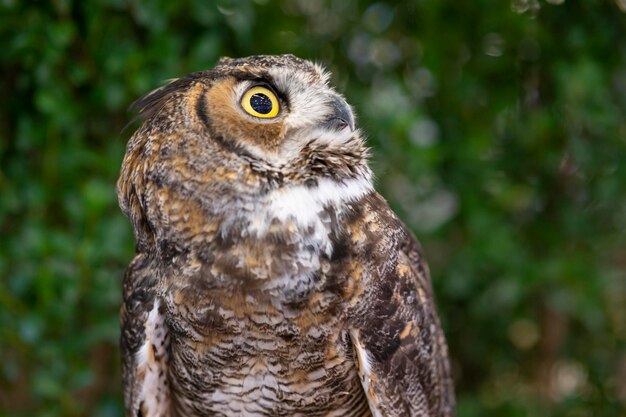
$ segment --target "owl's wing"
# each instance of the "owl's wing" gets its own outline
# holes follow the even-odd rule
[[[121,336],[120,341],[124,387],[125,411],[127,417],[152,417],[169,415],[170,397],[167,368],[169,336],[164,321],[163,309],[156,294],[157,278],[146,256],[138,253],[131,263],[124,278],[123,293],[124,299],[120,314],[121,328]]]
[[[386,417],[413,416],[441,417],[454,415],[454,395],[446,343],[436,311],[428,269],[417,242],[411,233],[396,217],[382,197],[374,195],[367,198],[360,210],[363,214],[350,227],[350,232],[357,251],[356,260],[363,268],[355,279],[361,282],[361,290],[356,292],[350,333],[362,383],[373,415]]]

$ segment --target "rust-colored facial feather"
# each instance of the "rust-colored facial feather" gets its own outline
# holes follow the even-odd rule
[[[211,134],[235,141],[240,145],[250,143],[269,151],[275,150],[280,144],[284,137],[284,129],[283,120],[280,115],[270,121],[255,120],[244,115],[239,103],[240,97],[237,97],[235,88],[237,81],[233,76],[215,82],[205,94],[200,96],[196,105],[197,111],[202,114],[206,114],[206,119],[210,124]]]

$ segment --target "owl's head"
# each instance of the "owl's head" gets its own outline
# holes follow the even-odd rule
[[[240,59],[222,58],[213,69],[188,75],[175,80],[140,99],[132,106],[145,121],[129,142],[118,187],[121,207],[137,227],[147,219],[149,223],[170,222],[177,203],[188,208],[195,202],[206,211],[229,206],[233,200],[269,192],[273,189],[304,184],[311,185],[323,178],[341,182],[355,177],[370,175],[366,164],[367,152],[350,107],[342,96],[329,85],[329,74],[320,66],[291,55],[255,56]]]
[[[321,66],[291,55],[255,56],[237,59],[222,58],[212,70],[190,74],[150,93],[133,104],[132,108],[139,110],[139,115],[148,119],[159,114],[166,115],[168,120],[178,120],[183,123],[176,128],[198,128],[205,131],[207,136],[241,154],[246,154],[276,165],[284,164],[300,154],[301,149],[312,142],[328,145],[343,145],[358,136],[353,112],[343,97],[329,85],[329,74]]]

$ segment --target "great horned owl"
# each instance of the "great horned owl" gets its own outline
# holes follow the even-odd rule
[[[415,239],[372,186],[372,175],[367,163],[368,152],[347,102],[328,85],[328,74],[320,66],[290,55],[221,59],[213,70],[190,74],[146,95],[133,105],[145,121],[128,144],[118,185],[119,204],[134,226],[137,251],[124,278],[121,342],[127,416],[453,416],[454,396],[445,341],[435,309],[428,269]]]

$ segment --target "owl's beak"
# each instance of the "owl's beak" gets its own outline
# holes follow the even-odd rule
[[[332,109],[332,113],[325,123],[326,127],[330,130],[342,130],[347,127],[349,127],[351,132],[355,130],[355,123],[353,114],[349,106],[344,99],[338,96],[334,96],[329,103]]]

